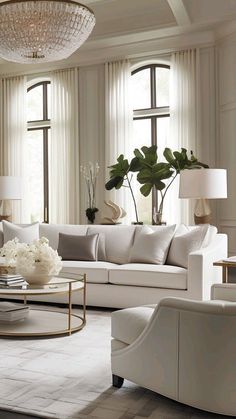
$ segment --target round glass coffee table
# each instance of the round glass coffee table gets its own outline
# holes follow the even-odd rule
[[[41,286],[28,286],[16,288],[0,288],[0,299],[4,298],[8,299],[13,296],[18,299],[22,298],[25,305],[27,304],[27,299],[32,296],[42,296],[59,294],[67,296],[67,307],[65,311],[46,307],[41,309],[34,309],[31,305],[29,316],[24,320],[13,322],[0,322],[0,337],[43,337],[70,334],[80,330],[85,326],[86,322],[86,275],[63,273],[63,276],[55,276],[48,284]],[[76,292],[83,292],[82,315],[74,314],[72,308],[72,295]]]

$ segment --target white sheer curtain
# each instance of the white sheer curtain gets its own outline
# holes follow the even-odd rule
[[[0,175],[11,176],[19,176],[23,177],[23,199],[20,201],[12,201],[12,221],[18,223],[26,223],[30,221],[29,207],[27,203],[27,162],[26,143],[27,129],[26,106],[26,78],[23,76],[15,76],[17,77],[5,78],[0,79],[0,113],[1,117],[0,140]]]
[[[79,114],[78,103],[79,99],[78,94],[78,71],[75,67],[74,69],[63,70],[54,72],[51,75],[52,103],[51,130],[52,131],[49,157],[50,177],[49,175],[50,183],[49,187],[50,199],[49,217],[51,223],[79,223],[79,131],[78,124]]]
[[[105,148],[105,163],[107,167],[115,163],[117,158],[120,154],[124,154],[129,159],[131,155],[132,118],[132,108],[130,98],[130,85],[131,67],[128,60],[106,63],[105,66]],[[129,190],[123,187],[119,190],[114,189],[106,193],[107,199],[111,199],[117,204],[123,207],[127,213],[126,222],[130,221],[131,218],[134,219],[133,214],[133,207]],[[107,168],[106,175],[106,179],[109,180],[109,171]]]
[[[171,59],[170,96],[170,140],[169,144],[172,149],[179,149],[184,146],[190,153],[190,149],[199,157],[201,152],[200,148],[199,133],[201,132],[200,128],[200,111],[199,113],[200,100],[199,77],[200,79],[199,49],[192,49],[189,50],[172,53]],[[167,194],[166,205],[167,218],[169,223],[182,222],[189,224],[193,222],[193,203],[188,200],[180,200],[178,197],[178,179],[174,183]],[[173,202],[176,202],[176,204],[173,209]]]

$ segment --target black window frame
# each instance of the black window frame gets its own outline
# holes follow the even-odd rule
[[[44,216],[43,223],[49,223],[49,163],[48,155],[49,151],[49,131],[51,128],[50,124],[51,120],[48,116],[48,86],[52,83],[48,80],[40,81],[32,85],[27,88],[27,93],[37,87],[42,85],[43,91],[43,120],[35,120],[27,121],[28,124],[27,131],[34,131],[38,130],[43,132],[43,167],[44,189],[44,195],[43,210]],[[44,124],[46,125],[41,125],[37,126],[37,123]],[[31,124],[34,125],[36,126],[31,126]]]
[[[157,102],[156,75],[156,68],[165,68],[170,70],[170,65],[165,64],[161,64],[155,63],[157,64],[148,64],[137,68],[131,72],[131,76],[146,69],[150,69],[150,90],[151,108],[143,108],[133,109],[133,120],[140,120],[144,119],[151,120],[151,145],[158,145],[157,130],[157,118],[170,117],[169,106],[161,107],[156,106]],[[154,208],[158,208],[158,192],[153,189],[152,194],[152,211],[151,218],[153,224],[153,214]],[[140,113],[142,114],[142,110],[143,112],[152,111],[156,111],[156,113],[151,115],[145,114],[147,115],[137,115]]]

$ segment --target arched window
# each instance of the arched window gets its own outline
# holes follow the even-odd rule
[[[169,128],[169,82],[170,66],[163,64],[149,64],[135,69],[132,73],[132,90],[133,112],[133,141],[132,148],[140,148],[144,145],[150,146],[157,145],[158,149],[158,156],[161,157],[165,147],[168,146]],[[140,194],[139,189],[141,185],[136,185],[136,195],[139,211],[139,217],[144,223],[152,223],[152,216],[154,207],[157,207],[157,193],[155,192],[146,199]]]
[[[30,205],[31,221],[49,222],[49,199],[48,176],[48,153],[50,137],[51,100],[51,88],[50,81],[41,81],[31,85],[27,90],[27,118],[28,122],[27,126],[28,130],[27,137],[27,149],[29,181],[29,201]]]

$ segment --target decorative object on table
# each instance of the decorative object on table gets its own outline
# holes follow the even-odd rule
[[[126,215],[126,213],[124,209],[110,200],[106,201],[106,199],[104,202],[107,207],[108,207],[110,211],[111,209],[112,215],[111,217],[103,217],[101,221],[101,224],[111,224],[111,225],[115,224],[119,224],[120,219],[125,217]]]
[[[9,302],[1,301],[0,304],[0,322],[11,322],[16,321],[23,320],[29,315],[30,307],[23,304],[17,304]]]
[[[11,210],[9,207],[9,201],[14,200],[21,200],[22,198],[22,179],[21,177],[11,176],[0,176],[0,208],[1,206],[0,215],[0,221],[5,220],[11,221]]]
[[[96,212],[100,211],[97,209],[96,204],[96,191],[97,181],[99,170],[99,165],[97,161],[95,164],[89,161],[88,165],[82,166],[84,165],[81,165],[80,170],[84,178],[86,185],[88,197],[88,207],[86,210],[86,218],[87,216],[89,222],[93,224],[95,220]]]
[[[0,277],[0,286],[1,288],[5,288],[22,287],[27,285],[27,284],[25,280],[21,275],[17,274],[9,275],[11,274],[1,274]]]
[[[10,61],[21,63],[40,63],[61,60],[67,58],[79,48],[85,41],[92,31],[95,24],[95,18],[91,9],[81,4],[77,0],[51,1],[47,0],[39,1],[10,0],[12,1],[4,1],[0,3],[0,24],[1,28],[0,39],[0,57]]]
[[[139,224],[137,206],[131,184],[133,173],[137,172],[137,180],[141,185],[140,192],[146,197],[151,193],[153,189],[159,192],[160,196],[160,202],[155,211],[156,224],[162,224],[163,207],[166,194],[174,181],[181,171],[185,169],[193,169],[208,168],[208,164],[200,163],[191,150],[190,157],[188,157],[187,150],[183,148],[179,151],[173,151],[169,148],[165,148],[163,155],[166,161],[164,162],[158,161],[157,146],[154,145],[150,147],[143,146],[141,150],[137,149],[134,150],[134,157],[130,162],[124,158],[124,155],[120,155],[117,160],[118,163],[110,167],[110,179],[105,186],[108,191],[114,188],[118,189],[123,186],[129,187],[135,208],[136,218],[136,223]]]
[[[17,238],[7,242],[0,251],[0,256],[5,257],[5,261],[8,266],[15,266],[17,272],[23,276],[29,284],[42,285],[48,283],[53,276],[58,274],[62,267],[61,257],[58,254],[58,252],[50,247],[48,239],[44,237],[35,241],[31,244],[20,243]]]
[[[210,223],[211,219],[211,210],[208,199],[220,199],[227,198],[227,171],[224,169],[208,169],[193,171],[184,170],[180,176],[179,197],[182,198],[192,199],[193,198],[197,199],[194,212],[194,218],[195,224],[199,224]]]

